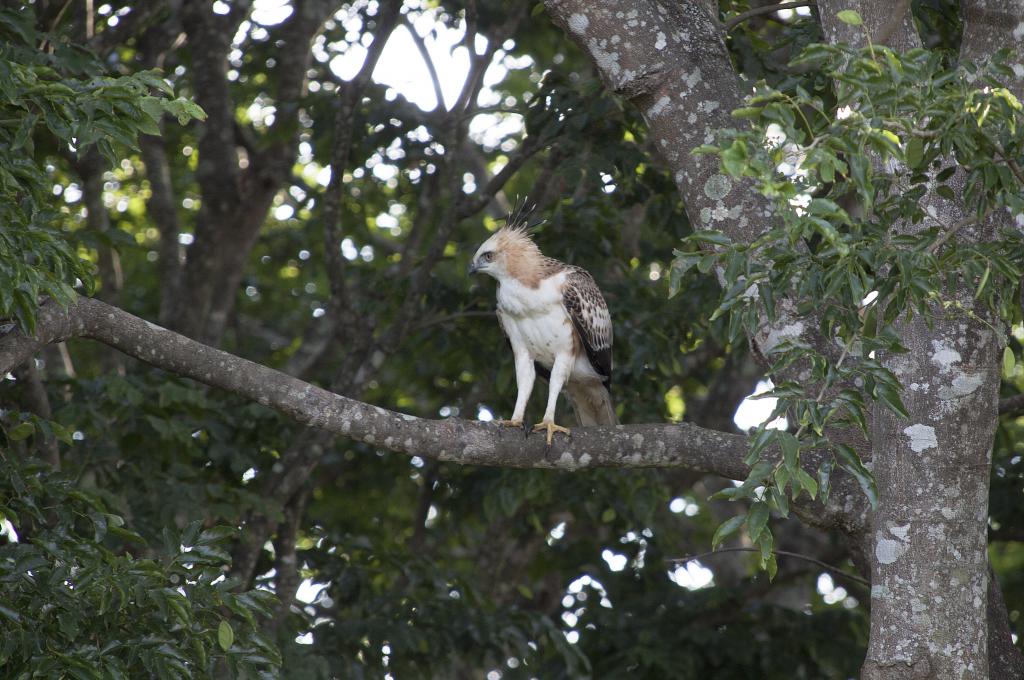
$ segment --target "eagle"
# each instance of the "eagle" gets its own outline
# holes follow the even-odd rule
[[[584,269],[544,256],[528,232],[530,226],[520,211],[514,211],[505,225],[480,245],[469,266],[469,274],[484,273],[497,280],[497,317],[514,355],[518,395],[511,420],[498,421],[502,426],[521,427],[537,372],[549,382],[547,405],[542,421],[534,426],[533,432],[546,432],[547,445],[551,445],[554,433],[570,434],[570,430],[555,423],[555,413],[558,396],[564,386],[580,426],[619,424],[610,395],[613,331],[609,309],[593,277]]]

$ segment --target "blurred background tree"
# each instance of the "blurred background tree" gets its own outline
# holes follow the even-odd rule
[[[614,394],[623,422],[687,421],[726,432],[752,426],[769,411],[743,399],[765,385],[747,347],[728,345],[723,321],[709,322],[719,291],[713,277],[693,275],[669,302],[668,273],[673,247],[691,231],[674,183],[648,142],[639,113],[604,90],[590,63],[534,3],[443,0],[66,1],[7,2],[0,23],[7,32],[0,82],[26,63],[52,69],[44,78],[73,88],[66,106],[84,105],[89,86],[99,99],[93,111],[67,110],[73,123],[93,122],[93,142],[45,117],[17,137],[30,106],[0,123],[7,149],[21,148],[38,177],[35,210],[47,218],[32,237],[92,261],[98,298],[194,338],[360,400],[425,417],[507,418],[514,398],[514,369],[493,313],[493,285],[463,275],[470,254],[518,200],[528,200],[545,221],[536,237],[545,253],[587,268],[600,283],[613,314],[616,332]],[[673,561],[707,552],[715,528],[739,508],[705,499],[729,482],[687,471],[519,471],[455,466],[385,452],[297,425],[266,409],[151,368],[100,345],[73,341],[53,346],[0,384],[5,435],[0,495],[5,532],[0,549],[0,663],[15,676],[205,675],[265,673],[290,678],[846,678],[856,675],[866,647],[868,595],[842,539],[786,520],[772,526],[781,555],[773,584],[742,550]],[[992,503],[992,554],[1014,627],[1024,604],[1021,494],[1024,422],[1004,417],[997,441]],[[810,6],[757,15],[733,26],[729,44],[738,69],[752,80],[815,79],[785,66],[798,49],[820,36],[813,10]],[[927,45],[955,53],[960,32],[956,3],[934,0],[913,3]],[[137,78],[142,93],[165,98],[160,110],[120,103],[100,77]],[[12,291],[59,294],[39,281],[34,289],[10,274]],[[760,3],[720,2],[723,21]],[[55,266],[53,280],[68,285],[87,273]],[[0,268],[6,273],[19,249],[12,240]],[[1020,356],[1020,327],[1010,347]]]

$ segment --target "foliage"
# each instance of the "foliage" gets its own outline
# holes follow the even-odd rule
[[[820,568],[782,557],[771,589],[745,553],[720,553],[696,560],[714,574],[707,587],[690,589],[670,559],[704,552],[722,523],[738,528],[744,517],[756,539],[844,565],[846,552],[791,520],[768,523],[768,506],[755,504],[737,521],[737,507],[707,497],[729,483],[677,471],[512,471],[437,465],[344,440],[308,445],[310,434],[267,409],[117,357],[89,342],[70,342],[75,375],[64,374],[59,354],[40,355],[53,421],[12,409],[0,413],[9,436],[4,454],[27,485],[24,496],[0,488],[22,542],[1,547],[0,554],[40,549],[34,539],[52,535],[63,551],[96,571],[95,589],[68,592],[58,584],[0,599],[30,621],[39,633],[31,643],[69,650],[67,632],[40,610],[81,612],[79,638],[99,647],[116,643],[128,675],[149,676],[139,641],[157,636],[192,665],[198,640],[215,675],[251,648],[277,662],[244,614],[226,606],[233,597],[279,649],[283,663],[258,664],[260,670],[291,678],[360,677],[517,677],[850,678],[864,656],[867,593],[855,590],[827,601],[816,589]],[[451,132],[445,112],[409,101],[402,87],[371,82],[358,103],[341,199],[342,254],[355,318],[376,342],[412,296],[417,312],[376,373],[347,339],[332,336],[328,351],[303,377],[324,386],[359,369],[372,375],[349,396],[424,417],[508,415],[515,375],[493,316],[493,285],[463,276],[476,244],[500,223],[503,203],[528,194],[546,220],[536,237],[544,252],[589,269],[600,283],[616,321],[614,396],[624,423],[681,419],[733,430],[731,406],[751,392],[760,375],[741,343],[746,298],[712,320],[721,292],[710,270],[733,255],[701,253],[670,304],[670,252],[691,230],[670,175],[652,153],[640,115],[604,89],[586,60],[542,14],[524,22],[497,56],[468,138],[458,150],[442,142]],[[280,69],[294,46],[280,38],[288,26],[249,12],[232,40],[226,91],[235,141],[250,166],[291,137],[273,124],[298,109],[296,153],[249,257],[223,348],[282,369],[321,328],[332,290],[321,226],[343,82],[329,64],[368,43],[381,3],[356,3],[326,24],[309,63],[309,89],[289,101],[276,98]],[[126,141],[110,141],[117,162],[101,175],[112,239],[91,230],[72,191],[86,186],[62,137],[41,118],[23,154],[46,178],[43,199],[56,217],[47,226],[64,259],[116,253],[125,282],[117,304],[146,319],[158,319],[163,277],[152,172]],[[791,69],[788,58],[819,36],[814,21],[774,19],[739,25],[730,46],[739,69],[769,85],[738,168],[769,166],[784,147],[762,149],[760,134],[772,122],[835,159],[832,185],[814,197],[833,201],[857,187],[849,172],[851,149],[872,149],[882,127],[906,140],[902,121],[874,120],[880,76],[862,65],[873,99],[832,130],[815,114],[805,127],[794,101],[836,110],[829,62]],[[213,530],[211,550],[239,550],[258,516],[277,524],[288,510],[271,483],[294,451],[316,457],[295,542],[301,598],[265,619],[266,592],[281,588],[278,535],[259,547],[253,584],[212,583],[226,566],[219,551],[210,564],[182,563],[180,547]],[[140,33],[118,45],[99,65],[69,34],[51,52],[23,54],[16,63],[47,65],[84,94],[61,102],[74,124],[83,102],[123,92],[126,106],[151,92],[131,85],[143,72]],[[785,266],[821,273],[829,262],[856,263],[851,252],[883,253],[869,243],[882,218],[840,223],[835,236],[851,253],[830,252],[822,226],[796,213],[781,194],[801,195],[818,184],[825,162],[807,178],[762,177],[776,187],[781,229],[757,247],[759,257],[774,257],[792,233],[807,247]],[[204,124],[163,125],[163,143],[181,251],[188,256],[210,188],[197,180]],[[1005,527],[1019,526],[1020,427],[1008,423],[999,447],[993,516]],[[452,207],[484,196],[485,185],[532,137],[545,143],[518,168],[486,210],[447,224]],[[187,98],[204,94],[196,46],[187,44],[167,52],[163,78]],[[920,54],[919,76],[901,74],[899,98],[951,97],[957,80],[934,86],[941,71]],[[423,261],[415,239],[443,239],[444,252],[414,297],[405,263]],[[58,434],[65,477],[43,474],[23,460],[50,433]],[[150,598],[116,603],[141,620],[94,615],[102,596],[137,581]],[[806,409],[808,425],[786,444],[797,458],[815,437],[812,413],[828,414],[828,406],[794,393],[788,413]],[[1021,608],[1019,545],[1001,545],[1010,610]],[[98,35],[129,19],[140,3],[116,0],[99,5]],[[489,38],[509,15],[509,3],[479,0],[478,31]],[[463,24],[464,2],[426,3],[436,32]],[[184,585],[188,626],[148,595]],[[802,488],[824,493],[828,485],[791,467],[775,474]],[[146,123],[118,107],[111,123],[131,139]],[[946,153],[937,134],[921,141],[921,165]],[[864,294],[892,275],[862,261]],[[25,384],[0,383],[3,403],[25,401]],[[98,542],[91,514],[120,516]],[[40,281],[56,280],[55,266],[37,258],[31,266]],[[875,392],[899,395],[887,372],[876,371]],[[1007,115],[992,92],[985,131]],[[948,1],[927,4],[945,35]],[[854,342],[838,371],[851,370],[864,348]],[[867,397],[850,393],[845,418],[867,406]],[[741,252],[736,278],[762,271]],[[920,253],[905,244],[908,272],[921,270]],[[979,254],[942,252],[934,257],[957,264]],[[899,211],[871,186],[876,210]],[[229,621],[233,643],[223,653],[221,621]],[[835,300],[834,329],[852,320]],[[24,668],[45,662],[22,645]],[[860,343],[895,343],[884,329]],[[1004,282],[994,267],[982,297]],[[878,47],[879,69],[897,68]],[[732,12],[750,8],[741,0],[721,3]],[[14,500],[43,508],[41,521]],[[98,93],[86,84],[116,74]],[[921,233],[925,249],[942,229]],[[933,111],[929,125],[946,126],[947,119]],[[544,404],[539,384],[530,413]],[[143,543],[116,535],[129,527]],[[50,507],[68,515],[54,525]],[[174,662],[153,652],[152,664]]]
[[[196,520],[180,532],[165,530],[161,548],[153,548],[97,495],[82,489],[71,479],[38,464],[25,463],[9,453],[0,455],[0,515],[19,531],[0,546],[0,579],[4,595],[0,611],[0,661],[8,677],[126,678],[143,676],[172,678],[235,677],[271,672],[280,662],[277,651],[257,629],[256,618],[267,614],[274,597],[268,592],[233,593],[233,582],[224,579],[222,568],[230,559],[225,547],[235,530],[224,526],[205,528]]]
[[[143,71],[115,78],[104,74],[104,67],[92,54],[67,41],[64,36],[37,32],[31,8],[0,10],[0,225],[0,318],[16,318],[20,326],[30,332],[34,329],[36,304],[42,295],[66,304],[75,298],[74,286],[80,281],[87,293],[93,288],[92,267],[75,253],[75,243],[60,232],[62,216],[47,169],[36,162],[36,136],[43,136],[42,145],[59,140],[49,153],[64,154],[63,145],[83,154],[94,148],[112,164],[118,162],[122,152],[137,149],[136,140],[139,134],[160,134],[159,121],[165,112],[175,115],[181,124],[205,117],[198,105],[186,99],[172,99],[173,91],[156,71]]]
[[[789,495],[827,498],[832,470],[838,466],[857,478],[873,505],[876,491],[870,474],[850,445],[830,440],[829,431],[857,428],[867,434],[866,404],[871,400],[904,417],[899,380],[879,362],[878,355],[905,352],[894,324],[902,317],[960,314],[1008,322],[1021,319],[1017,292],[1024,269],[1024,236],[1019,229],[1004,228],[998,240],[956,243],[957,232],[985,223],[993,215],[1024,213],[1024,178],[1017,160],[1024,156],[1023,106],[999,81],[1011,75],[1003,54],[987,64],[947,67],[941,54],[917,48],[901,55],[879,45],[857,50],[844,45],[815,45],[806,48],[791,65],[819,72],[834,84],[834,106],[797,83],[788,89],[760,84],[733,117],[750,120],[748,129],[724,131],[717,146],[702,146],[694,152],[719,154],[723,173],[734,179],[749,178],[774,207],[774,223],[752,244],[734,244],[720,231],[701,231],[686,238],[687,250],[677,251],[672,274],[677,283],[692,266],[705,273],[716,267],[724,274],[724,292],[712,318],[728,318],[730,342],[756,335],[764,321],[798,323],[813,316],[821,321],[817,331],[841,348],[827,355],[787,336],[768,346],[778,403],[771,418],[786,417],[796,431],[759,428],[746,459],[753,469],[743,485],[721,492],[720,497],[753,501],[745,522],[751,540],[762,547],[762,561],[773,574],[772,537],[765,525],[769,509],[787,515]],[[958,276],[975,284],[974,300],[954,299],[943,293]],[[960,216],[943,203],[925,200],[931,187],[945,201],[961,196],[974,212]],[[814,478],[801,467],[801,452],[828,450]],[[745,521],[738,517],[720,527],[715,543],[737,530]],[[848,10],[839,19],[860,26],[860,16]],[[784,378],[786,369],[803,368],[802,380]],[[795,309],[780,309],[783,298],[796,300]],[[762,455],[771,449],[781,453],[777,458]]]
[[[411,557],[403,550],[386,550],[376,546],[365,536],[329,536],[324,538],[336,551],[309,550],[304,553],[326,588],[311,608],[314,620],[332,623],[310,626],[317,645],[339,652],[324,664],[326,672],[335,677],[357,677],[371,674],[376,667],[387,666],[394,674],[414,677],[455,676],[474,664],[468,659],[482,659],[487,665],[502,666],[507,658],[522,659],[524,673],[535,673],[538,664],[551,670],[563,669],[570,677],[585,674],[589,663],[579,648],[569,644],[563,631],[552,620],[520,607],[495,608],[478,588],[475,580],[428,558]],[[392,588],[401,587],[405,597],[394,598]],[[388,573],[396,575],[398,581],[383,576]]]

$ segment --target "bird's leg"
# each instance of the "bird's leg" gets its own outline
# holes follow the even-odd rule
[[[533,429],[535,432],[540,431],[546,432],[546,438],[548,446],[552,445],[553,434],[558,431],[570,436],[570,429],[555,424],[554,418],[558,396],[571,370],[573,359],[571,354],[561,354],[556,357],[551,370],[547,407],[542,422],[536,424]]]
[[[497,425],[506,427],[522,427],[525,409],[533,388],[535,377],[535,367],[532,359],[524,347],[523,349],[515,351],[515,364],[518,393],[513,415],[510,420],[498,420]]]

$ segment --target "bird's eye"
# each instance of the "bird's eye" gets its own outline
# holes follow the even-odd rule
[[[482,254],[480,259],[485,262],[489,262],[494,259],[494,255],[493,250]]]

